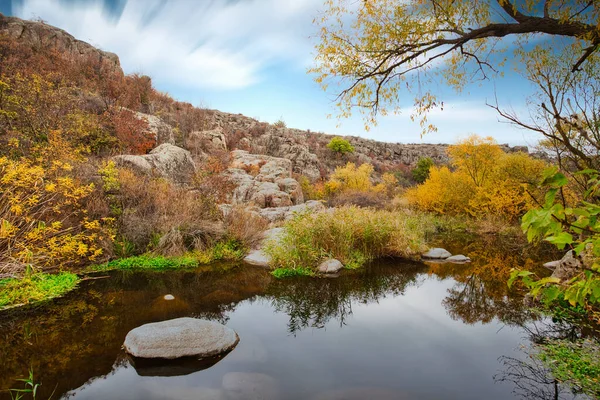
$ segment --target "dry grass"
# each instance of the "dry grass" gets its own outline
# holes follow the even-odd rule
[[[247,248],[253,248],[261,242],[263,236],[263,232],[268,228],[269,222],[258,214],[250,212],[243,206],[234,206],[225,218],[225,224],[228,236],[242,244]]]

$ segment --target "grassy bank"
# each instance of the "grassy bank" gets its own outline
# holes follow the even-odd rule
[[[189,268],[195,268],[201,265],[217,261],[231,261],[240,260],[245,255],[245,247],[236,241],[231,240],[224,242],[220,242],[205,250],[192,252],[186,254],[182,256],[172,257],[157,255],[150,253],[137,256],[113,260],[105,264],[93,265],[86,269],[86,272],[93,272],[115,270],[146,269],[157,270],[163,270]]]
[[[328,258],[335,258],[341,261],[347,269],[357,268],[374,259],[387,256],[409,258],[416,258],[426,249],[425,240],[426,234],[435,230],[432,216],[418,213],[377,210],[347,206],[316,214],[300,214],[286,223],[280,241],[267,243],[264,250],[272,259],[278,275],[282,276],[299,275],[307,275],[307,271],[314,271],[321,261]]]
[[[61,296],[75,288],[79,280],[76,274],[64,272],[57,274],[51,274],[39,273],[33,274],[22,279],[12,278],[0,280],[0,310],[5,308],[47,300]]]

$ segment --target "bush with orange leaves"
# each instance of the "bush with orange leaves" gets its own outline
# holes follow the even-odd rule
[[[477,218],[489,215],[501,215],[510,220],[515,221],[536,204],[536,200],[543,195],[536,186],[541,177],[542,171],[547,167],[546,163],[523,153],[505,154],[492,138],[481,138],[477,136],[470,137],[448,148],[454,170],[444,166],[431,168],[429,178],[421,185],[406,191],[405,198],[413,205],[422,210],[447,214],[467,214]]]

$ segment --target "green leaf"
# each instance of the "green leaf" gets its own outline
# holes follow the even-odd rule
[[[573,243],[573,239],[572,235],[566,232],[562,232],[557,235],[548,237],[545,240],[555,245],[560,249],[564,249],[564,248],[567,244],[571,244]]]

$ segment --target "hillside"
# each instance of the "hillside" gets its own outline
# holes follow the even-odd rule
[[[354,154],[337,158],[326,146],[332,136],[326,134],[272,125],[238,114],[231,114],[216,110],[198,109],[189,104],[175,101],[153,89],[149,77],[131,76],[129,80],[130,88],[123,90],[137,92],[124,95],[138,98],[123,102],[123,106],[138,112],[138,116],[151,121],[154,128],[162,127],[163,131],[169,127],[176,130],[175,134],[168,133],[169,138],[157,141],[170,141],[177,145],[193,150],[207,150],[202,143],[196,143],[207,135],[198,132],[211,131],[209,135],[223,135],[227,150],[243,149],[253,153],[286,158],[292,161],[294,173],[306,176],[312,180],[326,177],[336,166],[351,162],[373,164],[376,172],[397,171],[407,171],[422,157],[429,157],[439,164],[447,163],[446,145],[385,143],[353,136],[344,137],[356,148]],[[109,81],[124,76],[117,55],[97,49],[62,30],[44,23],[0,15],[0,34],[5,34],[20,45],[26,46],[35,53],[53,51],[54,55],[68,60],[72,63],[92,65],[97,75],[85,77],[91,82],[86,83],[85,106],[91,107],[106,102],[106,96],[119,97],[114,88],[103,87],[102,81]],[[504,144],[505,151],[525,151],[523,147],[511,148]],[[149,117],[141,114],[148,114],[158,118]]]

